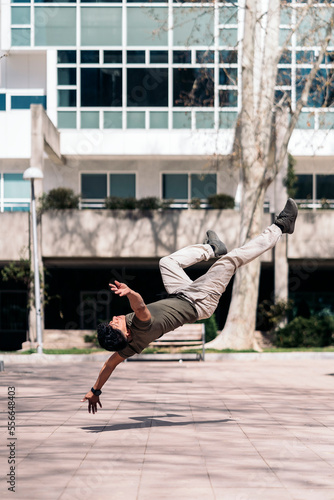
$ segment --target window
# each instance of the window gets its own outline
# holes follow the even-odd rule
[[[30,188],[30,181],[23,179],[23,173],[5,173],[0,175],[0,181],[3,185],[3,197],[0,201],[1,201],[1,212],[6,211],[29,211],[30,207],[30,195],[31,197]]]
[[[46,96],[11,96],[11,109],[30,109],[30,105],[33,104],[42,104],[45,109],[46,109]]]
[[[311,200],[313,199],[313,175],[311,174],[298,174],[297,177],[295,198],[297,199],[304,200],[308,199]]]
[[[83,200],[104,200],[107,195],[107,174],[81,174],[81,192]]]
[[[173,76],[174,82],[173,86],[174,96],[174,106],[191,106],[212,107],[214,104],[214,93],[213,70],[206,68],[175,68],[173,71]]]
[[[99,208],[104,208],[104,201],[107,196],[114,196],[123,198],[134,197],[136,196],[136,175],[128,173],[110,173],[109,175],[106,173],[81,173],[81,180],[82,207]]]
[[[86,64],[99,63],[99,51],[97,50],[83,50],[85,51],[81,51],[81,62],[82,64]]]
[[[122,51],[120,50],[111,50],[109,51],[104,51],[104,63],[113,64],[122,63]]]
[[[167,7],[129,7],[127,10],[127,41],[128,45],[133,46],[143,45],[150,46],[157,46],[168,45],[168,33],[167,29],[168,11]]]
[[[155,51],[150,51],[150,63],[156,64],[157,63],[168,63],[168,51],[166,50],[153,50]]]
[[[35,46],[51,46],[76,45],[76,8],[59,7],[55,8],[53,7],[35,6]]]
[[[131,197],[136,197],[135,180],[135,174],[110,174],[110,196],[115,196],[124,198]]]
[[[173,51],[173,63],[178,64],[190,64],[191,62],[191,51],[189,50],[177,50]]]
[[[334,175],[316,175],[316,197],[318,200],[325,199],[330,200],[334,200]]]
[[[210,195],[217,193],[217,183],[216,174],[200,174],[194,173],[190,174],[186,173],[184,174],[163,174],[162,183],[162,191],[164,199],[171,199],[177,202],[188,202],[193,198],[198,198],[205,201]]]
[[[0,111],[5,111],[6,109],[6,94],[0,94]]]
[[[180,8],[174,8],[174,23],[173,38],[175,46],[203,45],[205,46],[214,45],[214,8],[192,7],[182,7]]]
[[[143,68],[127,69],[127,87],[128,91],[127,98],[127,105],[130,107],[157,107],[168,106],[168,68],[150,68],[152,69]]]
[[[210,195],[216,194],[217,190],[216,174],[191,174],[191,198],[199,198],[203,200],[207,199]]]
[[[81,44],[84,46],[104,46],[122,45],[122,11],[121,7],[81,7]]]
[[[57,53],[57,60],[58,64],[71,64],[76,63],[76,51],[74,50],[59,50]]]
[[[81,106],[89,107],[100,106],[109,106],[118,107],[122,105],[122,68],[81,68]]]
[[[182,200],[188,200],[188,174],[163,174],[163,199],[172,199],[176,201]]]
[[[58,85],[76,85],[76,68],[58,68]]]
[[[127,63],[145,63],[145,51],[143,50],[141,51],[127,51]]]

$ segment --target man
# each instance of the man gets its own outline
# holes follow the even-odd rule
[[[81,401],[88,401],[88,411],[94,414],[97,410],[97,404],[102,407],[99,397],[102,388],[118,364],[134,354],[139,353],[151,342],[164,334],[186,323],[192,323],[198,320],[210,317],[214,312],[221,296],[238,267],[247,264],[266,251],[273,248],[283,233],[293,234],[298,211],[296,203],[290,197],[283,210],[276,219],[274,224],[270,226],[260,235],[247,243],[243,246],[228,253],[224,244],[218,237],[214,231],[208,230],[203,244],[192,245],[161,259],[159,264],[162,278],[169,297],[154,303],[146,305],[140,294],[130,289],[126,284],[117,281],[109,286],[113,292],[121,297],[127,297],[133,312],[125,316],[114,316],[109,323],[98,325],[98,339],[101,346],[110,351],[115,351],[104,365],[93,387]],[[218,258],[205,274],[194,281],[185,273],[184,269],[196,263],[214,257]]]

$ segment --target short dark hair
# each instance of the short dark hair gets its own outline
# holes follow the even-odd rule
[[[124,333],[120,330],[111,326],[107,323],[100,323],[97,328],[98,340],[101,347],[109,351],[119,351],[123,349],[128,345],[128,341]]]

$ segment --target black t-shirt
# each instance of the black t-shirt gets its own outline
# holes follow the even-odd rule
[[[186,323],[194,323],[198,318],[197,312],[192,304],[187,300],[181,297],[171,297],[146,305],[151,314],[151,319],[145,322],[140,320],[132,313],[126,315],[126,323],[131,333],[132,339],[126,347],[118,353],[124,358],[128,358],[135,354],[139,353],[153,341],[170,331],[174,330]]]

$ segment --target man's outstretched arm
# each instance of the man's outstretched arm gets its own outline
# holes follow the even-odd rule
[[[120,364],[125,359],[116,352],[110,356],[103,366],[94,385],[93,384],[93,389],[100,390],[109,378],[112,373],[119,363]],[[81,402],[88,401],[88,412],[93,414],[97,412],[97,403],[102,409],[102,405],[100,401],[99,396],[95,396],[91,390],[84,396]]]
[[[110,283],[109,286],[113,292],[121,297],[126,296],[128,299],[131,307],[134,312],[136,317],[141,321],[148,321],[151,319],[151,315],[143,299],[140,294],[130,289],[126,284],[116,281],[116,279],[114,284]]]

